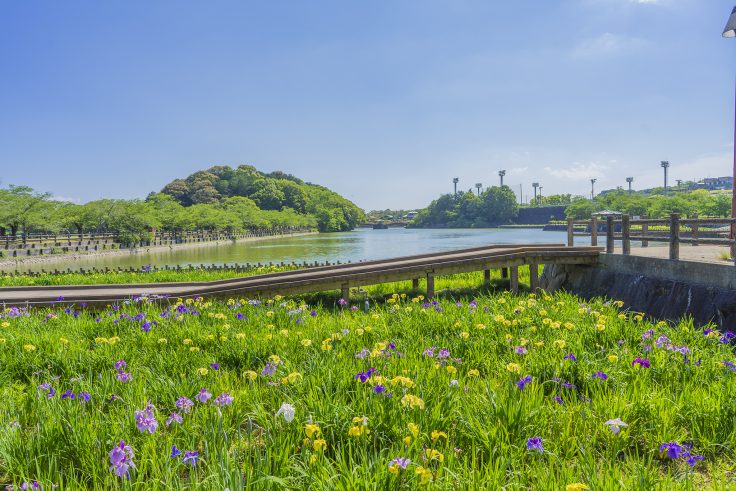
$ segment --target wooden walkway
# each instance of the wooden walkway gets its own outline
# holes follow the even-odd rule
[[[263,297],[278,294],[298,294],[340,289],[343,298],[348,299],[350,288],[374,284],[413,280],[413,287],[418,288],[420,279],[426,280],[427,297],[434,297],[434,276],[485,270],[485,279],[490,280],[490,270],[499,269],[508,274],[511,291],[518,291],[518,267],[528,267],[530,272],[530,288],[538,288],[538,266],[546,264],[596,264],[602,247],[568,247],[556,244],[535,244],[531,245],[496,245],[349,264],[310,268],[286,272],[207,282],[165,283],[113,285],[48,286],[0,288],[0,306],[42,306],[54,304],[73,304],[104,305],[122,301],[143,295],[182,298],[218,296],[243,296],[249,298]]]

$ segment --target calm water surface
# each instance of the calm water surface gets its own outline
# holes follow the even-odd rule
[[[395,228],[386,230],[359,229],[352,232],[315,235],[250,242],[232,243],[200,248],[153,251],[142,249],[135,253],[107,256],[82,256],[74,260],[67,256],[56,261],[36,264],[27,263],[18,266],[19,271],[40,270],[117,267],[141,267],[149,263],[158,266],[247,263],[312,262],[342,262],[378,259],[494,244],[551,243],[565,244],[566,233],[527,229],[481,229],[425,230]],[[576,238],[576,244],[589,244],[589,238]]]

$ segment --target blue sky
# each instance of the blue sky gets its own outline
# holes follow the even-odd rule
[[[419,207],[451,188],[455,176],[464,190],[476,183],[497,184],[497,170],[507,169],[506,183],[529,196],[533,181],[541,182],[545,193],[590,193],[590,178],[597,178],[597,190],[625,184],[625,176],[633,176],[635,188],[662,184],[660,161],[669,159],[671,180],[730,175],[732,166],[736,41],[719,37],[735,0],[517,0],[225,1],[141,1],[107,2],[67,0],[63,1],[0,2],[0,184],[23,184],[80,202],[107,197],[142,197],[173,179],[213,165],[251,164],[264,171],[282,170],[336,190],[366,209]]]

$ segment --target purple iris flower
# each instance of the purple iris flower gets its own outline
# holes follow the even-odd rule
[[[570,360],[576,363],[577,359],[573,353],[569,353],[563,357],[566,360]]]
[[[525,347],[521,346],[518,346],[514,348],[515,353],[519,355],[524,355],[527,353],[527,349]]]
[[[632,367],[637,364],[644,368],[650,368],[650,360],[649,360],[645,358],[636,357],[632,362]]]
[[[406,469],[411,462],[409,458],[396,457],[389,463],[389,467],[396,465],[402,469]]]
[[[151,434],[155,433],[158,426],[158,422],[155,417],[153,413],[153,406],[149,404],[142,410],[138,410],[134,413],[136,422],[136,426],[138,430],[142,433],[147,432]]]
[[[134,469],[135,465],[133,462],[133,452],[130,446],[125,445],[124,441],[121,439],[119,445],[115,446],[109,453],[109,459],[111,464],[110,469],[115,475],[121,478],[130,478],[130,469]]]
[[[684,452],[683,454],[683,458],[685,458],[688,465],[692,467],[696,465],[697,461],[701,461],[704,460],[704,457],[700,455],[694,455],[688,452]]]
[[[532,437],[527,440],[526,445],[527,449],[531,451],[537,451],[540,453],[544,452],[543,446],[542,439],[538,437]]]
[[[367,371],[363,372],[358,372],[354,377],[354,379],[358,380],[362,383],[366,383],[371,376],[376,372],[375,368],[369,368]]]
[[[660,453],[666,453],[669,458],[673,460],[679,459],[682,455],[683,451],[683,447],[675,442],[671,442],[667,443],[663,443],[660,447]]]
[[[233,396],[231,396],[229,392],[225,392],[221,394],[215,399],[214,405],[219,407],[231,405],[234,400]]]
[[[172,446],[170,457],[171,458],[175,458],[181,455],[182,454],[181,450],[177,448],[175,444]]]
[[[75,399],[75,395],[73,391],[72,390],[68,390],[63,393],[62,392],[61,398],[62,400],[67,399],[73,400]]]
[[[126,368],[127,364],[125,360],[121,359],[114,363],[114,368],[119,371],[125,368]]]
[[[177,408],[185,412],[189,412],[194,405],[193,401],[192,401],[188,398],[184,396],[180,396],[176,401],[175,404]]]
[[[270,362],[266,364],[261,373],[261,375],[266,376],[272,376],[275,372],[277,368],[276,365],[272,364]]]
[[[236,315],[236,319],[241,320],[246,319],[246,317],[244,314],[240,313],[239,313]]]
[[[372,389],[375,393],[380,394],[386,391],[387,389],[384,385],[381,384],[374,386],[373,389]]]
[[[519,389],[524,390],[525,386],[530,383],[531,383],[532,379],[531,375],[527,375],[519,380],[516,384]]]
[[[125,372],[121,370],[121,371],[117,372],[116,377],[117,380],[121,382],[126,383],[133,379],[132,378],[131,374],[127,372]]]
[[[188,464],[193,467],[196,465],[199,458],[199,452],[197,451],[186,451],[182,460],[183,463]]]
[[[220,366],[220,364],[218,363],[211,363],[210,366],[213,370],[219,370]]]
[[[553,397],[553,400],[559,404],[564,404],[564,402],[561,397],[560,397],[556,395],[556,396]]]
[[[598,378],[601,380],[607,380],[608,376],[608,375],[601,371],[597,371],[591,376],[594,378]]]
[[[208,392],[205,388],[202,388],[199,393],[195,396],[195,399],[201,403],[206,403],[212,396],[212,394]]]
[[[165,423],[167,427],[168,426],[174,422],[180,424],[182,423],[183,419],[181,415],[175,412],[172,412],[167,419]]]
[[[90,401],[91,399],[91,394],[90,394],[86,392],[80,392],[78,395],[78,399],[80,403],[86,403]]]
[[[355,358],[362,359],[363,359],[370,355],[371,353],[371,351],[369,349],[365,348],[355,354]]]

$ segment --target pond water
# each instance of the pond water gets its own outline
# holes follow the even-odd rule
[[[342,262],[378,259],[494,244],[566,243],[566,232],[547,232],[537,229],[414,229],[392,228],[386,230],[358,229],[352,232],[323,234],[248,242],[220,244],[207,247],[155,250],[140,249],[136,252],[117,255],[99,256],[79,256],[75,258],[60,256],[58,260],[51,262],[18,264],[19,271],[34,271],[59,269],[139,267],[149,264],[160,266],[246,263],[315,262]],[[589,238],[576,238],[576,245],[589,245]],[[12,271],[15,267],[6,267],[0,269]]]

